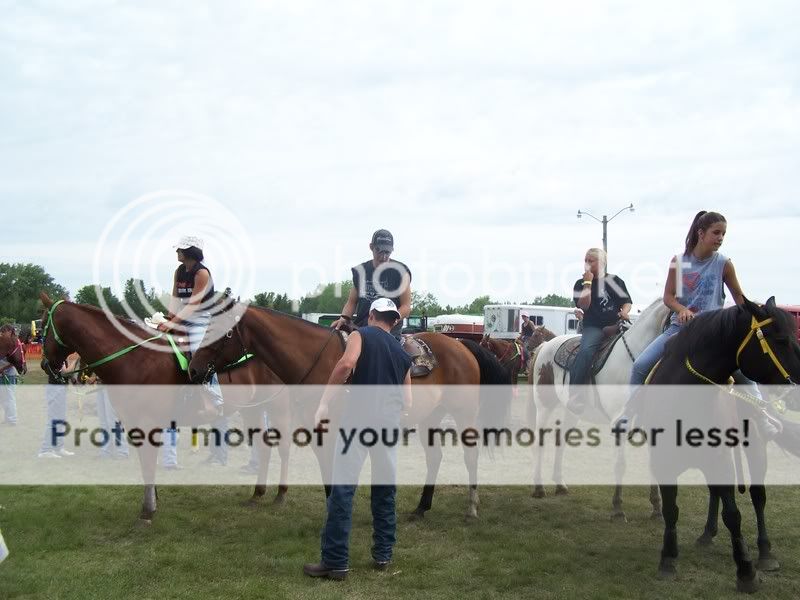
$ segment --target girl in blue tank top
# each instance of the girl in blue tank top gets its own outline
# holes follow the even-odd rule
[[[638,386],[644,383],[648,374],[663,355],[667,340],[698,314],[710,310],[722,309],[725,297],[724,287],[728,288],[735,303],[741,306],[744,297],[732,261],[718,252],[727,231],[727,221],[721,213],[700,211],[695,217],[686,236],[684,254],[672,258],[663,295],[664,304],[673,311],[669,327],[647,347],[634,362],[630,379],[632,395]],[[753,388],[753,395],[760,398],[757,386],[737,370],[734,376],[737,384],[750,384]],[[775,425],[766,419],[761,426],[762,432],[769,436],[777,432],[763,430]],[[623,414],[616,424],[627,421],[627,417]],[[627,405],[623,413],[629,413]]]

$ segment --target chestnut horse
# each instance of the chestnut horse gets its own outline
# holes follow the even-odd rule
[[[12,366],[14,366],[21,375],[27,371],[24,352],[23,348],[13,327],[10,326],[0,329],[0,357],[4,357]]]
[[[289,385],[308,384],[324,385],[344,350],[345,342],[340,332],[271,309],[237,306],[213,316],[205,339],[216,340],[205,344],[194,354],[189,367],[189,375],[194,381],[208,376],[244,348],[265,362],[280,379]],[[461,387],[448,391],[448,385],[472,386],[509,383],[506,373],[494,356],[472,341],[459,341],[437,333],[421,333],[413,336],[430,346],[439,364],[429,375],[413,379],[413,383],[425,385],[424,393],[415,392],[409,422],[420,424],[419,438],[426,441],[428,432],[438,427],[446,413],[453,417],[459,430],[476,427],[478,423],[502,423],[507,418],[511,394],[504,395],[501,402],[482,401],[477,389],[470,395]],[[427,477],[419,503],[411,515],[419,519],[431,508],[435,482],[442,457],[441,445],[425,444]],[[466,518],[477,518],[478,495],[477,490],[478,447],[464,444],[464,457],[469,479],[469,501]],[[330,481],[332,452],[322,452],[318,446],[314,446],[324,482]],[[305,425],[311,429],[319,398],[305,398],[301,408]],[[331,406],[330,427],[334,427],[337,416],[333,411],[341,406],[341,402]]]
[[[40,297],[46,311],[43,345],[43,367],[47,372],[57,371],[69,353],[78,352],[84,363],[89,365],[132,345],[129,339],[116,328],[121,325],[136,339],[147,340],[162,347],[163,351],[142,345],[125,354],[92,368],[109,388],[109,395],[115,410],[127,430],[134,426],[149,431],[161,429],[175,418],[180,394],[177,390],[188,382],[186,374],[179,369],[176,358],[164,336],[126,319],[111,317],[97,307],[62,301],[54,302],[43,292]],[[223,387],[230,384],[252,386],[282,383],[261,361],[249,360],[220,374],[219,380]],[[155,473],[158,448],[151,444],[143,444],[138,449],[144,484],[144,498],[140,518],[143,523],[150,523],[156,510]],[[115,400],[113,385],[175,385],[176,394],[166,397],[158,393],[149,398],[138,396],[136,406]],[[225,413],[241,412],[246,428],[263,429],[261,414],[266,402],[259,399],[238,407],[232,399],[226,399]],[[277,427],[289,427],[290,409],[288,396],[283,394],[271,399],[266,406],[271,422]],[[270,449],[266,444],[260,444],[260,460],[256,486],[249,504],[255,504],[265,496]],[[281,470],[280,483],[275,502],[282,503],[287,489],[289,440],[280,443]],[[240,354],[230,364],[240,360]]]
[[[510,381],[515,384],[519,378],[519,373],[527,367],[527,359],[525,356],[526,350],[522,347],[522,343],[516,340],[496,339],[491,338],[489,334],[485,334],[481,340],[480,346],[490,351],[498,360],[503,367],[509,373]]]

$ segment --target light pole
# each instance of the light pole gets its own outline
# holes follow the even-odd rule
[[[619,210],[610,218],[603,214],[602,219],[599,219],[593,215],[585,211],[579,209],[577,213],[577,218],[580,218],[585,215],[601,223],[603,227],[603,249],[607,254],[607,224],[623,212],[627,211],[634,212],[634,207],[632,203],[630,205]]]

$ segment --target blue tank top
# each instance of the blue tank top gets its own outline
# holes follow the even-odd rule
[[[377,327],[368,326],[357,329],[362,339],[362,349],[353,374],[352,383],[360,385],[402,385],[406,375],[411,366],[411,359],[392,335]]]
[[[723,276],[724,267],[729,258],[715,251],[709,258],[701,260],[692,255],[679,255],[678,259],[682,262],[677,271],[678,278],[677,301],[696,314],[711,310],[723,308],[725,298]],[[678,324],[677,314],[673,314],[671,318],[671,324]]]

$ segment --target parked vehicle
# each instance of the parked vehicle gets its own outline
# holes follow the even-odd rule
[[[527,313],[534,325],[543,326],[557,335],[573,333],[578,333],[578,320],[575,314],[575,309],[570,307],[563,307],[511,304],[485,305],[484,312],[484,331],[493,338],[506,339],[513,339],[519,336],[522,324],[520,315],[522,311]]]

